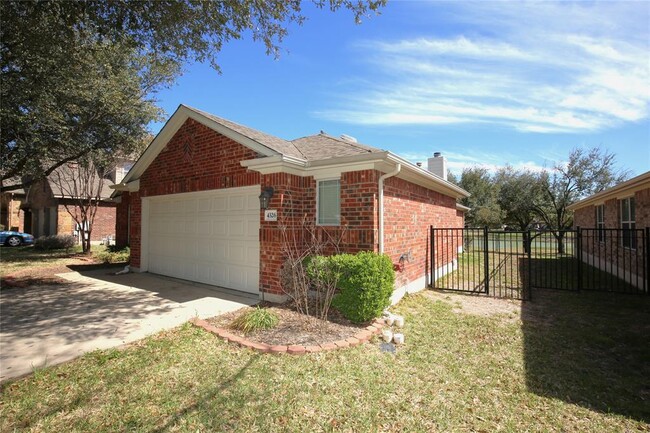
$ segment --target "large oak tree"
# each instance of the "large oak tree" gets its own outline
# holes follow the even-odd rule
[[[150,98],[159,87],[170,83],[181,73],[183,64],[188,61],[208,62],[218,70],[218,54],[225,43],[248,35],[264,44],[268,53],[276,56],[291,23],[301,24],[305,20],[299,0],[143,0],[137,1],[115,0],[93,1],[43,0],[37,1],[0,1],[0,133],[2,149],[2,190],[14,189],[50,174],[60,165],[77,159],[95,150],[106,151],[121,150],[125,153],[146,134],[146,125],[160,113]],[[342,8],[351,10],[358,23],[365,14],[383,7],[386,0],[312,0],[316,6],[334,11]],[[12,182],[17,176],[28,183]]]

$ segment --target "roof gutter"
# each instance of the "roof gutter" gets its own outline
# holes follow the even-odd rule
[[[379,223],[378,227],[379,249],[379,254],[384,254],[384,183],[385,179],[395,176],[400,173],[401,169],[401,163],[397,163],[395,168],[392,172],[386,173],[381,176],[378,181],[378,211]]]

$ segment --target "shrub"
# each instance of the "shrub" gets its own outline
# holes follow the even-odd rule
[[[42,250],[48,250],[65,249],[67,250],[74,247],[77,243],[77,239],[70,235],[51,235],[49,236],[42,236],[36,239],[34,243],[34,248]]]
[[[327,320],[328,315],[331,304],[337,290],[340,273],[340,263],[334,258],[337,256],[330,256],[314,255],[307,258],[305,265],[305,270],[312,297],[315,302],[316,308],[316,317]]]
[[[231,327],[242,331],[247,334],[262,329],[271,329],[278,325],[279,320],[278,316],[270,310],[258,307],[257,307],[240,315],[231,323]]]
[[[390,297],[393,292],[395,277],[392,262],[387,255],[381,255],[371,252],[361,252],[355,255],[345,254],[333,256],[333,260],[337,262],[340,272],[338,283],[340,291],[333,299],[332,305],[336,308],[347,318],[356,323],[366,322],[381,315],[384,309],[390,305]]]
[[[96,258],[104,263],[124,263],[130,260],[130,247],[117,247],[114,245],[106,246],[106,247],[103,251],[99,251],[94,254]]]

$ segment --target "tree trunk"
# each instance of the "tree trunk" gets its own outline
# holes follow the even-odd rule
[[[529,232],[525,231],[523,232],[522,233],[522,237],[524,253],[528,253],[530,249],[532,241],[532,237],[531,237]]]
[[[557,253],[560,254],[564,254],[565,250],[565,244],[564,242],[565,232],[561,231],[557,231],[559,232],[555,235],[557,242]]]

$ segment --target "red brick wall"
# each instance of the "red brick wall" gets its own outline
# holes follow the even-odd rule
[[[189,118],[169,142],[165,148],[150,165],[140,178],[140,190],[136,193],[123,193],[123,200],[119,207],[119,219],[115,231],[118,235],[120,244],[126,244],[126,226],[128,218],[128,205],[131,205],[130,245],[131,249],[131,266],[140,267],[141,243],[141,198],[152,196],[256,185],[260,183],[260,175],[241,166],[240,161],[256,158],[256,153],[248,148]]]
[[[24,232],[24,211],[20,208],[24,200],[24,195],[15,195],[11,193],[6,193],[1,196],[0,200],[2,201],[2,219],[1,223],[5,225],[6,230],[12,230],[12,228],[17,228],[17,231]]]
[[[201,191],[225,188],[256,185],[260,183],[260,175],[241,166],[239,161],[253,159],[257,156],[255,152],[189,118],[140,178],[140,197]]]
[[[270,185],[276,190],[268,208],[278,210],[278,222],[265,222],[261,216],[260,246],[261,250],[260,284],[263,291],[275,294],[282,294],[280,271],[286,259],[283,249],[287,244],[298,245],[297,251],[304,247],[304,243],[311,242],[311,235],[304,232],[306,228],[313,231],[316,238],[322,241],[331,240],[340,241],[339,246],[340,252],[348,252],[352,253],[364,250],[377,251],[376,228],[377,220],[376,203],[379,172],[372,170],[341,173],[341,225],[337,227],[320,227],[315,225],[316,217],[316,181],[311,177],[303,177],[280,173],[262,176],[262,189]],[[336,249],[331,246],[322,252],[328,254],[336,253]]]
[[[97,209],[91,233],[91,241],[102,241],[106,236],[115,236],[116,218],[116,203],[100,203]],[[68,234],[73,235],[76,225],[75,221],[66,208],[61,200],[57,208],[57,234]],[[74,203],[69,201],[68,207],[74,213]],[[80,213],[78,218],[81,218]]]
[[[129,206],[131,202],[131,197],[129,192],[123,192],[121,196],[121,200],[117,205],[116,209],[115,236],[115,242],[118,247],[124,247],[129,245],[129,239],[128,232],[129,228],[128,224],[129,220]]]
[[[594,262],[607,267],[603,262],[614,263],[620,268],[619,275],[626,271],[632,271],[642,279],[645,271],[641,249],[644,244],[643,239],[637,238],[637,249],[633,250],[622,247],[621,231],[611,232],[605,231],[602,243],[596,231],[590,229],[596,229],[596,205],[590,205],[574,210],[574,227],[579,227],[583,229],[582,252],[594,257]],[[644,229],[650,226],[650,187],[635,192],[635,220],[637,229]],[[621,229],[620,217],[621,201],[617,197],[604,201],[605,223],[605,228],[612,229]],[[589,258],[585,257],[585,261],[589,262]],[[633,277],[632,283],[636,282]]]
[[[398,288],[424,276],[429,270],[429,242],[430,226],[456,228],[463,227],[463,214],[456,209],[456,199],[392,176],[384,182],[384,252],[390,256],[394,264],[398,264],[400,256],[410,251],[411,261],[404,264],[403,270],[397,272]],[[439,250],[438,254],[442,254],[443,248],[447,251],[452,251],[442,245],[438,245]],[[449,261],[454,257],[448,257]]]

